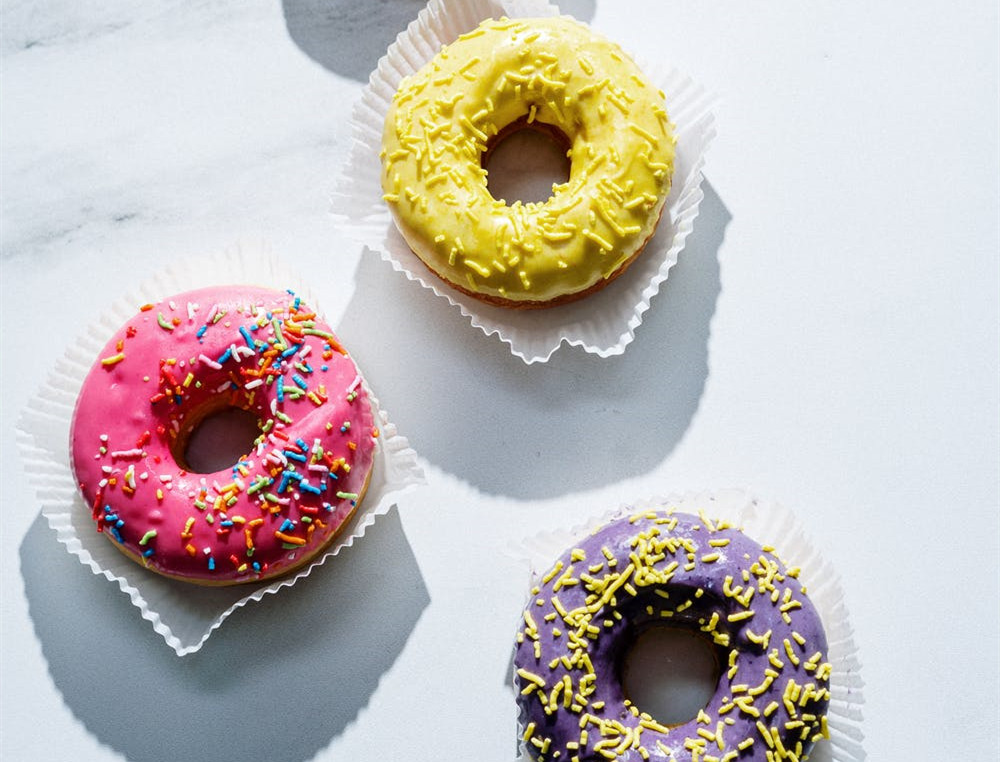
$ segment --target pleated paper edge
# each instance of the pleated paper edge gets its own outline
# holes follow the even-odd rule
[[[683,178],[676,177],[660,223],[642,255],[613,283],[580,303],[544,310],[532,310],[529,319],[512,310],[490,306],[461,293],[431,275],[399,235],[381,193],[379,154],[384,116],[401,79],[429,60],[441,47],[489,16],[557,16],[558,7],[542,2],[431,0],[380,60],[352,113],[353,146],[331,198],[331,214],[340,232],[367,251],[377,253],[392,269],[448,302],[486,336],[495,336],[525,363],[547,362],[562,345],[575,346],[603,358],[622,354],[632,341],[652,300],[668,277],[694,226],[704,194],[701,188],[705,155],[715,135],[714,96],[676,69],[650,66],[638,59],[639,66],[667,93],[669,109],[678,137],[676,166],[690,162]],[[532,325],[546,322],[541,337],[518,325],[519,320]]]
[[[83,511],[90,524],[89,510],[76,487],[69,456],[69,432],[76,399],[88,370],[111,334],[133,316],[138,305],[211,285],[258,284],[277,289],[291,288],[322,315],[322,307],[303,280],[260,244],[241,244],[213,256],[178,260],[122,296],[94,319],[68,347],[46,379],[20,412],[15,434],[25,472],[41,505],[41,512],[67,551],[95,574],[115,582],[178,657],[197,652],[231,614],[250,603],[297,583],[326,561],[363,538],[378,516],[386,514],[401,496],[426,482],[416,454],[379,404],[362,370],[362,379],[380,430],[375,453],[376,466],[364,501],[347,525],[321,555],[298,571],[272,581],[222,588],[234,591],[251,590],[202,625],[178,633],[179,624],[172,625],[163,619],[168,613],[151,608],[147,599],[151,585],[176,584],[178,590],[220,590],[168,580],[142,569],[95,532],[80,534],[72,519]]]
[[[525,579],[525,591],[530,590],[542,572],[560,555],[597,527],[617,518],[644,511],[671,507],[680,512],[696,513],[701,509],[709,519],[724,518],[740,528],[755,541],[772,545],[787,565],[801,567],[800,580],[806,584],[809,597],[819,612],[828,640],[828,658],[833,667],[830,686],[831,696],[827,717],[830,738],[816,743],[809,756],[810,762],[863,762],[868,758],[863,748],[863,726],[864,682],[861,676],[860,649],[855,641],[839,575],[831,564],[823,558],[792,511],[775,502],[761,499],[745,489],[732,488],[670,494],[627,503],[568,529],[555,529],[539,532],[502,549],[505,555],[529,566]],[[517,716],[518,762],[533,762],[521,737],[525,726],[524,713],[519,710]],[[513,697],[517,695],[515,679],[513,673],[509,677]],[[525,594],[525,608],[532,596]],[[517,629],[512,625],[512,644]]]

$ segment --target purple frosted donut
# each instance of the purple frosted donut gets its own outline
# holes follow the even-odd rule
[[[664,510],[637,513],[611,521],[565,552],[535,585],[518,634],[514,663],[525,751],[536,760],[562,760],[566,762],[667,760],[674,762],[802,762],[817,739],[825,736],[831,666],[827,660],[827,640],[818,615],[798,578],[798,569],[787,567],[769,546],[762,547],[726,522]],[[625,654],[640,632],[662,624],[696,630],[714,643],[721,673],[715,694],[694,720],[667,728],[633,705],[624,694],[621,676]]]

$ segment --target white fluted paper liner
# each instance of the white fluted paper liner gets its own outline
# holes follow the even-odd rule
[[[530,589],[556,558],[598,526],[611,520],[643,511],[673,508],[677,511],[696,515],[701,512],[710,519],[724,519],[741,529],[758,543],[772,545],[787,565],[801,567],[800,581],[807,586],[809,596],[821,617],[828,640],[828,659],[833,667],[830,688],[832,696],[828,711],[829,741],[819,741],[810,755],[811,762],[862,762],[867,758],[862,745],[864,736],[862,729],[863,681],[860,674],[859,650],[855,642],[839,576],[810,541],[793,513],[776,503],[759,499],[743,490],[725,489],[640,500],[594,518],[574,528],[538,533],[507,549],[509,553],[531,567],[526,590]],[[523,731],[523,717],[518,717],[518,739]],[[522,743],[520,762],[529,762]]]
[[[130,560],[95,530],[90,510],[80,495],[73,476],[69,448],[71,422],[76,400],[87,372],[114,331],[134,315],[139,304],[158,301],[173,294],[213,285],[256,284],[279,289],[291,288],[322,315],[322,310],[306,286],[271,255],[246,248],[220,255],[179,262],[119,300],[74,341],[36,394],[30,399],[18,422],[17,437],[25,471],[42,505],[42,513],[68,551],[96,574],[115,582],[179,657],[197,651],[234,610],[291,586],[345,548],[360,540],[379,515],[385,515],[400,495],[425,481],[423,472],[405,438],[399,434],[365,382],[380,435],[376,442],[375,463],[367,494],[348,523],[319,558],[291,575],[271,581],[224,587],[201,586],[161,577]]]
[[[582,300],[543,310],[513,310],[486,304],[455,290],[431,274],[398,233],[382,195],[380,153],[384,119],[400,81],[432,58],[438,50],[489,17],[539,17],[559,14],[556,6],[537,0],[433,0],[397,39],[379,63],[352,114],[354,145],[332,198],[332,214],[342,234],[378,254],[396,270],[456,307],[475,327],[509,345],[511,353],[528,363],[545,362],[564,343],[606,358],[624,352],[691,233],[703,194],[701,186],[704,155],[715,134],[714,118],[710,110],[714,99],[705,89],[675,69],[637,61],[646,73],[665,93],[668,111],[676,129],[677,142],[673,183],[659,225],[640,256],[613,282]]]

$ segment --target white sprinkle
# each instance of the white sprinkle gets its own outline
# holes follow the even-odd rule
[[[203,363],[216,370],[221,369],[222,365],[202,354],[200,354],[198,359]]]

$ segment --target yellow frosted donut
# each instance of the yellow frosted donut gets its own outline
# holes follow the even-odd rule
[[[576,299],[605,285],[633,261],[654,231],[671,185],[675,141],[662,94],[619,47],[569,17],[488,20],[441,50],[425,67],[401,83],[386,117],[381,155],[383,191],[397,226],[413,251],[433,272],[459,290],[491,303],[514,307],[543,307]],[[553,194],[545,203],[505,203],[489,194],[483,160],[501,136],[521,127],[549,132],[566,143],[571,164],[568,182],[553,186]]]

